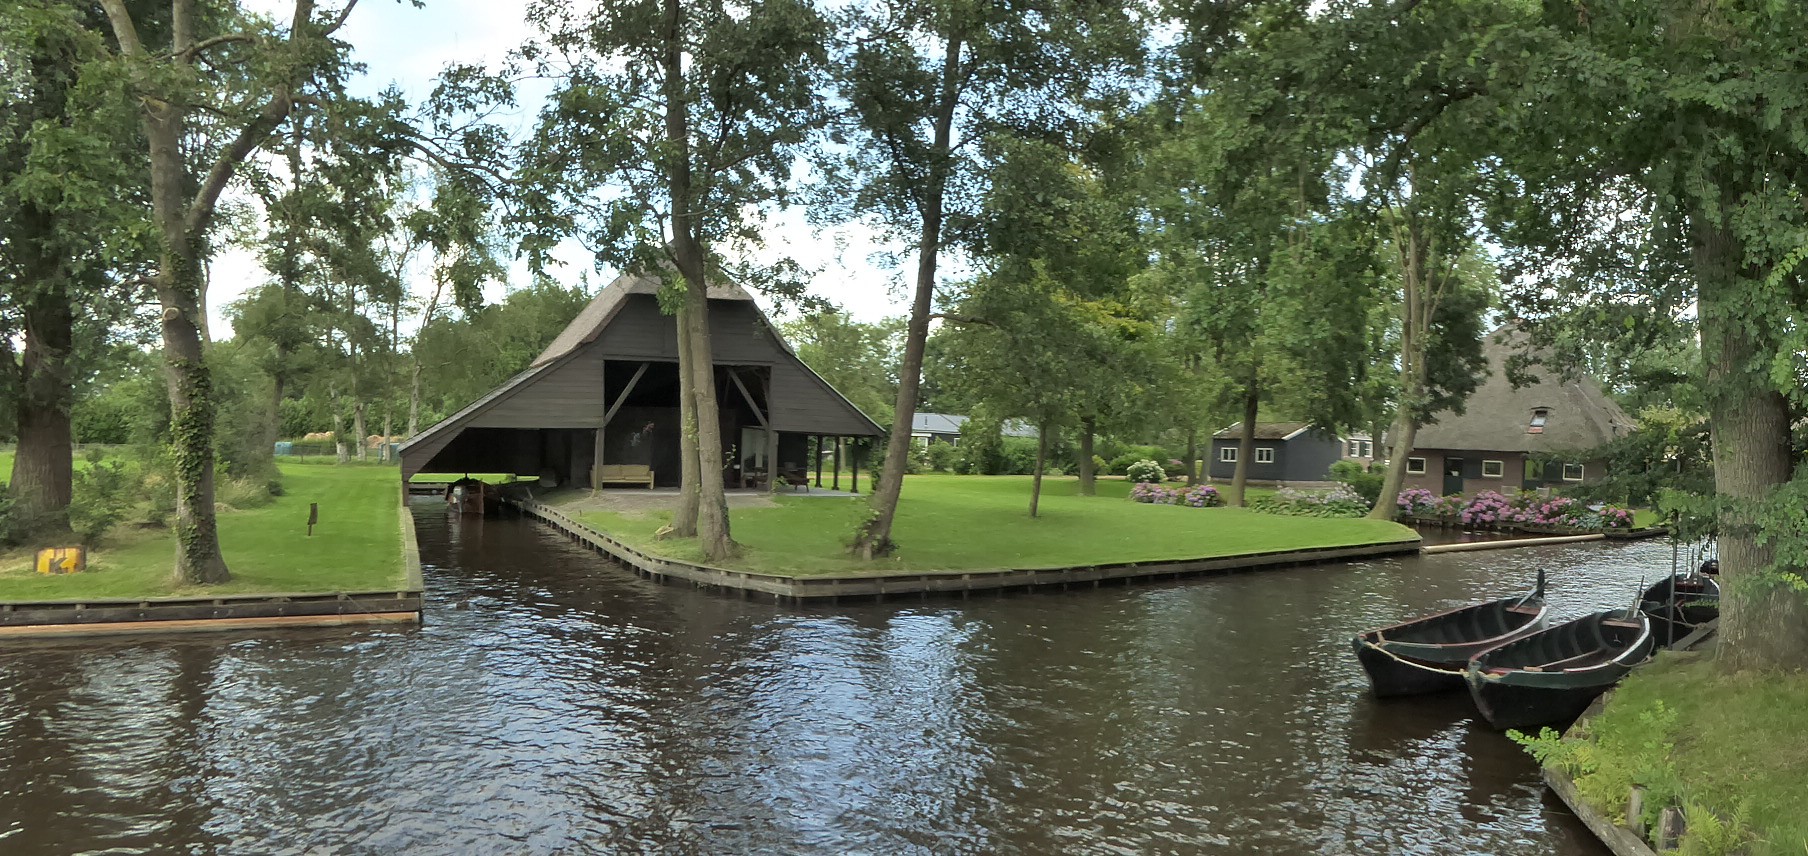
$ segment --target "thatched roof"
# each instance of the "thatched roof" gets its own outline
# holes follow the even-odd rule
[[[1414,444],[1417,449],[1469,450],[1534,453],[1590,450],[1631,431],[1634,421],[1606,395],[1599,383],[1587,377],[1566,381],[1548,363],[1530,368],[1537,381],[1515,389],[1507,379],[1505,368],[1508,357],[1527,348],[1524,336],[1502,327],[1483,342],[1490,373],[1471,395],[1462,415],[1442,413],[1436,422],[1419,429]],[[1541,409],[1548,411],[1542,432],[1531,432],[1534,411]]]
[[[1275,422],[1269,423],[1257,422],[1255,426],[1255,440],[1287,440],[1306,432],[1311,424],[1306,422]],[[1240,439],[1242,435],[1242,423],[1239,421],[1213,435],[1215,439]]]

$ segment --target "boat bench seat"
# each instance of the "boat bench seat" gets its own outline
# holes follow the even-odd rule
[[[1642,629],[1642,624],[1638,622],[1618,620],[1604,620],[1600,622],[1604,626],[1628,629]]]

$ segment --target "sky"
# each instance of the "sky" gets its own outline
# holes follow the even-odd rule
[[[353,85],[357,94],[372,94],[393,83],[416,105],[430,92],[436,75],[450,62],[481,62],[494,66],[532,32],[523,15],[526,4],[512,0],[427,0],[423,9],[403,0],[362,0],[338,35],[354,47],[354,59],[367,66],[367,73]],[[908,284],[880,255],[902,253],[910,248],[860,224],[824,229],[809,225],[802,209],[767,214],[767,247],[761,262],[790,257],[815,274],[810,291],[847,310],[856,319],[868,321],[909,313]],[[208,300],[212,336],[225,339],[231,328],[225,316],[229,304],[271,277],[250,249],[231,246],[218,253],[211,264]],[[571,286],[587,270],[592,290],[612,280],[616,270],[596,271],[582,249],[570,243],[554,255],[565,264],[553,276]],[[499,301],[507,290],[527,285],[529,278],[525,262],[516,262],[506,283],[493,283],[485,290],[486,301]],[[289,0],[251,0],[251,8],[280,18],[293,5]],[[538,105],[524,102],[518,114],[499,118],[525,129]],[[431,289],[424,276],[410,276],[410,290],[424,298]]]

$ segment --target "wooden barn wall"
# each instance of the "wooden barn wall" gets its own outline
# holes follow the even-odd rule
[[[618,313],[591,347],[611,359],[655,359],[673,361],[677,359],[675,318],[660,313],[656,298],[650,295],[629,295]],[[765,326],[754,305],[745,301],[711,301],[710,321],[713,358],[717,364],[766,365],[788,356]]]
[[[871,426],[854,407],[816,378],[795,358],[788,358],[773,365],[771,370],[773,423],[778,431],[831,435],[865,436],[872,433]]]
[[[595,348],[586,348],[571,357],[569,361],[528,382],[471,419],[466,427],[523,428],[594,428],[602,423],[606,408],[602,393],[604,355]]]

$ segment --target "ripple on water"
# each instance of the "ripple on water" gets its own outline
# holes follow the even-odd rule
[[[1547,804],[1531,762],[1501,736],[1478,727],[1464,696],[1390,703],[1370,699],[1347,638],[1371,625],[1528,587],[1538,566],[1550,569],[1553,612],[1568,617],[1632,599],[1640,579],[1669,572],[1662,545],[1566,545],[1305,568],[1149,587],[831,608],[779,608],[644,582],[523,521],[454,522],[423,506],[417,515],[431,603],[425,626],[408,631],[299,631],[268,636],[13,645],[0,654],[0,845],[6,852],[815,853],[1601,853],[1571,817]]]

